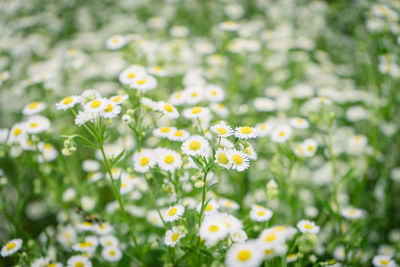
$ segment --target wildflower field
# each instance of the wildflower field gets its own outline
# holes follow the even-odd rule
[[[97,0],[3,0],[0,6],[0,266],[62,267],[123,266],[267,267],[306,266],[399,266],[400,262],[400,64],[400,0]]]

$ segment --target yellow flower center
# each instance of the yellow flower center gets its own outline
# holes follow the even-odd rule
[[[193,151],[194,151],[198,150],[201,146],[201,143],[198,141],[191,141],[189,144],[189,149]]]
[[[268,127],[264,124],[263,123],[260,127],[261,130],[266,130],[267,128]]]
[[[30,124],[31,129],[32,128],[36,128],[38,125],[37,123],[33,122],[31,123]]]
[[[142,157],[139,162],[141,166],[147,166],[145,165],[149,164],[150,161],[148,157]]]
[[[265,211],[261,210],[257,212],[258,217],[259,216],[261,216],[265,215]]]
[[[114,250],[110,250],[109,253],[109,255],[113,256],[117,254],[116,253]]]
[[[177,241],[179,237],[179,233],[174,233],[171,238],[173,242]]]
[[[214,96],[218,94],[217,93],[214,89],[212,92],[211,90],[211,94]]]
[[[178,130],[173,134],[178,137],[182,137],[183,136],[183,132],[179,130]]]
[[[226,204],[227,207],[231,207],[232,206],[232,202],[231,201],[227,201]]]
[[[56,264],[54,263],[50,263],[46,266],[49,267],[56,267]]]
[[[89,105],[93,108],[97,108],[101,105],[101,101],[97,100],[95,100]]]
[[[304,228],[308,229],[312,229],[313,228],[311,224],[306,223],[305,225],[304,223]]]
[[[388,265],[389,263],[390,262],[386,260],[382,260],[379,262],[383,265]]]
[[[353,215],[357,212],[355,210],[351,210],[347,213],[349,213],[349,215]]]
[[[84,223],[83,221],[83,225],[86,226],[92,226],[92,223],[90,222],[85,221]]]
[[[192,108],[192,114],[197,114],[201,113],[202,110],[201,107],[197,107],[199,106]]]
[[[160,71],[163,69],[161,67],[157,66],[156,66],[152,69],[155,71]]]
[[[44,149],[49,150],[52,148],[52,145],[47,143],[44,145]]]
[[[196,97],[198,95],[196,94],[198,93],[195,92],[191,93],[192,98],[193,97]]]
[[[229,163],[229,161],[226,155],[221,153],[221,154],[218,155],[218,162],[225,165]]]
[[[219,229],[220,228],[216,225],[213,225],[209,226],[209,231],[213,232],[217,232]]]
[[[251,130],[253,129],[247,126],[245,126],[241,128],[240,132],[244,134],[248,134],[252,133],[253,130]]]
[[[211,211],[213,208],[213,206],[209,204],[207,204],[205,208],[205,211]]]
[[[110,241],[106,241],[105,244],[107,246],[111,246],[112,244],[112,242]]]
[[[135,73],[131,72],[128,74],[128,78],[132,79],[136,77]]]
[[[268,249],[264,251],[266,255],[269,255],[273,253],[275,251],[272,249]]]
[[[224,128],[218,128],[217,131],[217,133],[221,134],[219,135],[223,135],[227,134],[227,130]]]
[[[170,131],[170,127],[163,127],[160,129],[162,133],[168,133]]]
[[[165,105],[164,106],[164,110],[170,113],[173,112],[173,106],[171,104],[167,104]]]
[[[75,267],[84,267],[84,263],[82,262],[77,262],[76,264],[75,262]]]
[[[170,155],[167,155],[166,157],[165,155],[164,162],[168,164],[172,164],[175,160],[174,156]]]
[[[248,250],[242,250],[238,253],[237,258],[238,260],[244,262],[250,259],[251,255],[251,252]]]
[[[114,109],[113,105],[109,104],[108,104],[106,109],[103,111],[108,112],[110,112]]]
[[[232,159],[236,165],[241,165],[243,162],[243,158],[239,155],[234,155],[233,154]]]
[[[73,98],[71,97],[65,97],[62,102],[65,106],[66,105],[72,102],[73,100]]]
[[[21,128],[16,128],[15,130],[14,128],[13,134],[16,136],[20,135],[22,131]]]
[[[174,207],[170,209],[168,213],[169,216],[172,216],[176,214],[178,210],[176,207]]]
[[[179,99],[182,97],[182,92],[181,94],[180,92],[176,94],[176,98]]]
[[[115,38],[112,40],[114,44],[118,43],[119,39],[118,41],[118,38]]]
[[[265,238],[264,241],[266,242],[270,242],[274,241],[277,237],[275,234],[271,233],[272,234],[268,234]]]
[[[281,131],[279,134],[279,136],[283,137],[285,134],[285,132]]]
[[[310,145],[306,148],[310,151],[312,151],[314,147]]]
[[[136,83],[136,84],[141,85],[142,85],[146,84],[147,80],[143,79],[142,80],[138,80]]]
[[[31,109],[36,109],[39,103],[40,102],[34,102],[30,104],[29,104],[28,108]]]
[[[6,245],[6,247],[7,251],[11,250],[16,247],[16,243],[12,242],[10,242],[10,243]]]
[[[118,102],[122,100],[120,96],[116,96],[118,97],[114,97],[113,101],[116,102]]]

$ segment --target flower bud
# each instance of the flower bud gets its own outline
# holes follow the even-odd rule
[[[131,123],[132,121],[132,117],[130,115],[126,114],[122,116],[122,120],[127,123]]]
[[[308,233],[306,233],[302,235],[296,240],[296,242],[299,248],[299,251],[303,253],[308,253],[314,248],[318,241],[318,237],[316,235]]]

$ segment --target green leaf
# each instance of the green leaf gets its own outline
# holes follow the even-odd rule
[[[197,167],[202,168],[203,168],[203,165],[201,161],[197,158],[193,156],[191,156],[191,157],[193,161],[196,165]]]

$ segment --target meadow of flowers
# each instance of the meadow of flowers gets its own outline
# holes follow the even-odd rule
[[[400,0],[329,0],[324,1],[302,0],[59,0],[0,1],[0,170],[0,266],[60,267],[123,266],[225,266],[229,267],[286,266],[400,266],[400,94]]]

